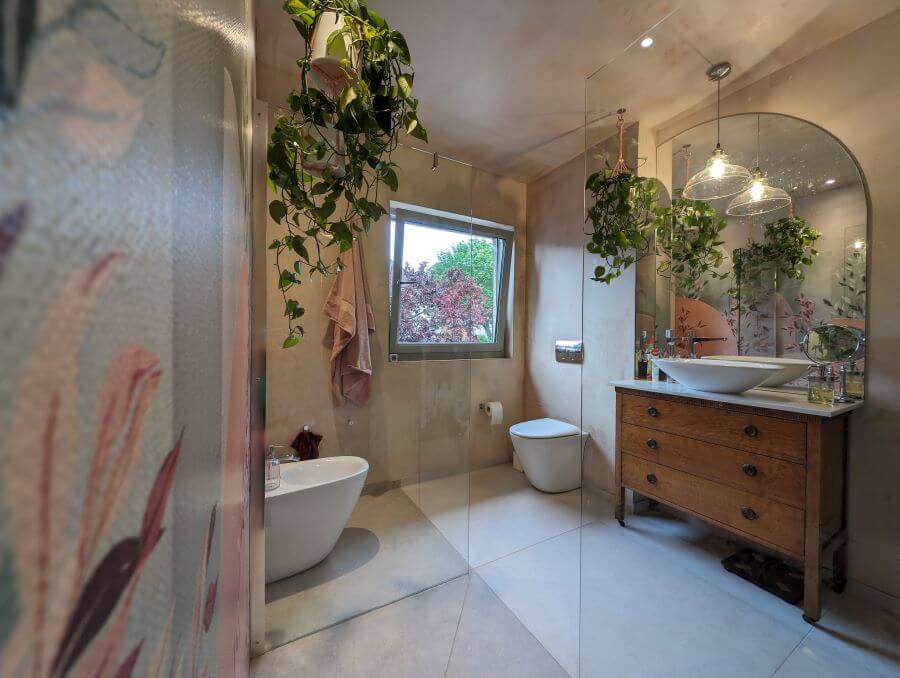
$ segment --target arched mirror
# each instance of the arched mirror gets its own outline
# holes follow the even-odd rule
[[[711,230],[724,255],[714,268],[692,276],[690,265],[679,271],[678,261],[656,269],[654,328],[658,342],[667,328],[680,337],[690,333],[723,339],[703,345],[703,354],[752,355],[784,357],[803,356],[800,342],[810,328],[824,324],[844,325],[865,332],[868,208],[865,182],[857,163],[838,139],[814,124],[786,115],[754,112],[721,118],[721,139],[733,163],[745,167],[754,179],[741,192],[703,203],[710,219],[721,219],[720,226]],[[687,130],[657,147],[658,176],[674,200],[682,199],[686,182],[705,165],[716,144],[716,121],[710,121]],[[681,224],[690,239],[691,221]],[[668,255],[657,251],[657,264]]]

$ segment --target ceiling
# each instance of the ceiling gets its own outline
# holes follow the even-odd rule
[[[420,100],[420,117],[429,131],[429,149],[519,181],[530,181],[578,155],[584,149],[585,79],[594,72],[587,94],[592,121],[621,105],[628,107],[630,116],[649,115],[661,122],[698,103],[712,92],[702,73],[708,62],[729,59],[734,65],[731,86],[764,76],[900,7],[900,0],[756,0],[750,3],[743,0],[564,0],[369,0],[369,4],[407,37],[416,71],[415,94]],[[302,53],[302,41],[277,0],[256,0],[258,95],[269,102],[284,100],[296,81],[295,61]],[[646,51],[633,43],[647,33],[657,41]],[[595,127],[592,142],[612,129],[606,124]]]

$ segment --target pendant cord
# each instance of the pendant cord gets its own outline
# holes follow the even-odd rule
[[[756,170],[759,171],[760,169],[760,116],[758,113],[757,118],[757,133],[756,156]]]
[[[721,148],[720,141],[720,122],[721,118],[720,109],[721,96],[720,95],[721,79],[717,79],[717,142],[716,147],[717,149]]]

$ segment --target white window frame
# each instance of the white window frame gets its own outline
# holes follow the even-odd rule
[[[478,219],[470,218],[430,209],[405,205],[401,207],[392,202],[393,242],[392,276],[390,294],[389,352],[391,361],[456,359],[467,358],[497,358],[506,356],[507,332],[508,324],[507,307],[514,241],[514,233],[512,228]],[[405,228],[407,223],[424,225],[474,236],[483,236],[497,239],[500,244],[496,264],[500,270],[494,295],[496,312],[494,342],[450,343],[402,343],[397,340],[397,332],[399,325],[399,304],[401,287],[405,283],[401,280],[403,267],[402,260]]]

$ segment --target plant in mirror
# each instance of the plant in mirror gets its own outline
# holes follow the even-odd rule
[[[809,359],[820,365],[827,365],[840,362],[847,362],[859,358],[865,344],[864,334],[858,329],[835,324],[825,324],[812,328],[801,341],[801,347]]]
[[[720,128],[734,162],[748,167],[760,166],[774,185],[789,190],[789,201],[782,196],[781,207],[768,213],[731,214],[732,197],[705,201],[728,223],[711,242],[721,241],[727,254],[716,273],[729,272],[725,278],[701,272],[698,285],[684,285],[662,266],[656,276],[637,276],[638,298],[647,300],[659,327],[678,329],[681,317],[689,313],[692,322],[705,322],[704,331],[728,337],[728,343],[712,347],[711,351],[755,356],[800,357],[800,340],[811,327],[836,322],[865,330],[868,206],[864,176],[849,151],[839,140],[818,125],[786,115],[752,112],[713,119],[672,135],[657,147],[656,166],[663,183],[659,194],[685,197],[684,189],[697,174],[690,163],[697,150],[715,146]],[[666,231],[657,232],[657,263],[667,257]],[[757,189],[758,202],[765,202],[766,190]]]
[[[340,253],[350,250],[358,234],[367,233],[371,225],[388,212],[380,202],[382,186],[396,192],[399,180],[391,156],[403,132],[427,142],[427,134],[417,118],[418,100],[411,95],[414,75],[406,39],[362,0],[287,0],[283,7],[305,42],[305,54],[297,60],[299,88],[289,93],[287,113],[279,115],[268,146],[269,187],[280,196],[268,204],[271,217],[286,228],[286,233],[269,245],[276,252],[277,284],[282,294],[288,326],[284,349],[296,345],[304,332],[298,321],[305,311],[301,303],[289,295],[302,283],[302,273],[328,275],[340,270]]]
[[[865,318],[866,292],[867,279],[866,274],[866,247],[865,242],[862,238],[858,238],[846,249],[844,261],[835,275],[838,292],[837,298],[823,298],[823,303],[834,312],[837,317],[859,320]]]
[[[660,207],[656,208],[655,233],[656,253],[665,257],[657,264],[657,274],[671,279],[674,283],[674,290],[677,295],[697,300],[709,281],[728,277],[728,271],[721,270],[726,258],[720,237],[727,224],[709,203],[699,200],[675,199],[670,207]]]

